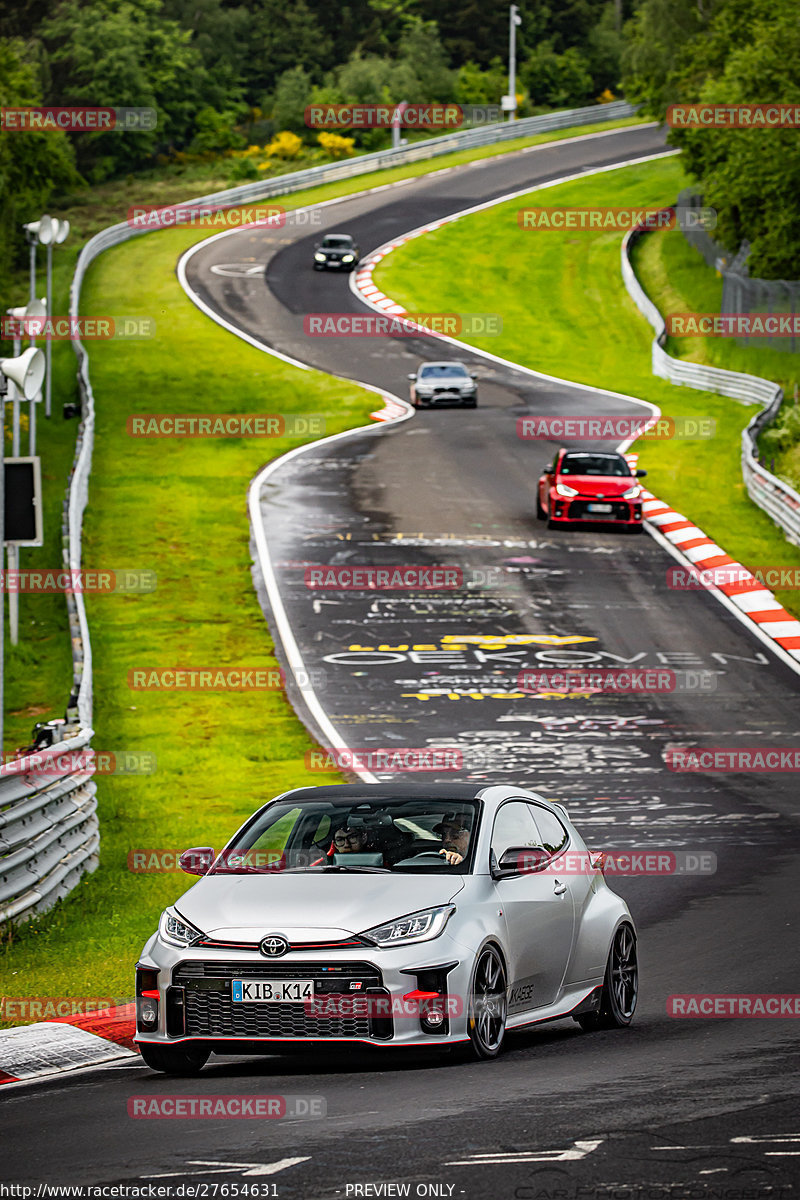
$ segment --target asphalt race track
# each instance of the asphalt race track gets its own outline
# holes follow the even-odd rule
[[[399,1195],[381,1185],[410,1184],[409,1195],[561,1200],[714,1196],[730,1200],[791,1195],[800,1175],[797,1038],[791,1020],[675,1019],[667,1015],[667,997],[685,993],[791,993],[797,991],[797,798],[789,775],[686,775],[666,768],[668,746],[797,746],[798,677],[706,592],[669,590],[665,573],[674,563],[651,538],[604,528],[550,531],[535,519],[535,483],[552,447],[516,437],[517,417],[555,411],[638,415],[642,409],[616,397],[541,380],[465,351],[460,356],[479,375],[480,407],[417,412],[411,421],[315,447],[279,468],[262,490],[262,515],[281,595],[317,695],[347,746],[370,750],[445,747],[462,756],[462,768],[417,777],[515,782],[561,800],[591,845],[619,850],[668,849],[690,864],[703,855],[706,872],[610,880],[631,906],[640,934],[641,990],[636,1019],[629,1030],[584,1035],[571,1021],[512,1036],[500,1061],[480,1064],[373,1053],[253,1060],[215,1058],[198,1079],[169,1079],[127,1062],[55,1081],[5,1088],[6,1181],[196,1183],[251,1185],[268,1183],[280,1198]],[[663,133],[649,126],[480,162],[321,208],[322,226],[248,230],[206,241],[187,263],[188,284],[207,307],[255,341],[318,368],[407,397],[407,375],[423,359],[453,356],[432,338],[308,338],[302,328],[306,313],[364,313],[344,277],[311,271],[312,245],[326,229],[353,232],[363,252],[452,211],[562,176],[664,152]],[[328,1115],[275,1121],[134,1121],[126,1113],[131,1096],[224,1094],[314,1097]],[[676,689],[655,694],[571,696],[520,693],[520,670],[566,666],[659,667],[675,671]],[[460,589],[383,593],[310,590],[303,580],[310,565],[448,566],[464,574]],[[301,688],[293,689],[299,714],[314,728]],[[547,307],[532,281],[531,308]],[[474,311],[491,309],[491,297],[479,297]]]

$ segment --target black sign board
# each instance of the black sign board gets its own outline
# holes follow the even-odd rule
[[[37,457],[5,459],[4,524],[4,544],[36,546],[43,544],[40,459]]]

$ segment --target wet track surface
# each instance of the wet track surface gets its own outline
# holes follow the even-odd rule
[[[419,413],[401,425],[314,448],[280,468],[262,489],[262,514],[281,596],[318,696],[346,745],[365,750],[447,747],[464,757],[459,772],[433,772],[424,778],[512,781],[563,802],[591,847],[705,852],[716,857],[715,873],[610,880],[630,904],[641,933],[642,982],[638,1014],[630,1030],[588,1035],[569,1022],[513,1036],[501,1061],[482,1065],[375,1054],[213,1062],[198,1080],[170,1080],[128,1063],[53,1083],[5,1089],[6,1178],[108,1183],[163,1175],[161,1182],[274,1182],[279,1196],[356,1196],[355,1185],[411,1182],[410,1195],[560,1197],[789,1195],[800,1174],[796,1023],[789,1020],[677,1020],[667,1017],[666,998],[673,993],[792,993],[797,990],[797,788],[789,774],[684,774],[667,769],[670,746],[789,746],[797,744],[798,679],[707,593],[668,589],[669,558],[652,539],[602,527],[550,531],[535,519],[535,481],[552,448],[516,437],[518,416],[550,411],[639,414],[626,400],[532,377],[465,352],[458,355],[479,374],[480,407]],[[316,367],[407,396],[407,375],[421,359],[451,356],[430,338],[330,339],[305,337],[302,317],[309,312],[364,312],[343,278],[310,270],[312,235],[298,227],[215,238],[189,260],[188,281],[207,306],[257,340]],[[364,251],[446,213],[572,172],[663,151],[661,132],[642,129],[478,164],[321,209],[324,229],[352,231]],[[316,1121],[132,1121],[125,1111],[130,1095],[292,1094],[323,1098],[328,1116]],[[625,696],[521,692],[519,671],[567,666],[664,668],[675,672],[675,690]],[[464,574],[459,589],[376,592],[309,589],[304,579],[310,566],[447,566]],[[30,1165],[43,1126],[55,1155],[49,1167]],[[233,276],[212,269],[232,263],[265,263],[267,273]],[[296,687],[297,711],[314,727]]]

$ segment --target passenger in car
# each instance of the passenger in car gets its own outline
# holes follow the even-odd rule
[[[335,853],[361,853],[370,852],[373,848],[370,841],[366,827],[362,825],[352,825],[348,823],[335,832],[333,841]]]

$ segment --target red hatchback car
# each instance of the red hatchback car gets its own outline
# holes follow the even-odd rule
[[[570,450],[561,447],[552,462],[539,479],[537,501],[537,518],[548,521],[548,527],[575,522],[607,522],[623,525],[633,532],[642,532],[642,489],[637,480],[648,473],[643,470],[633,471],[623,455],[615,452]]]

